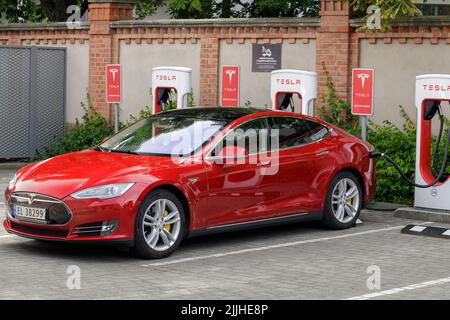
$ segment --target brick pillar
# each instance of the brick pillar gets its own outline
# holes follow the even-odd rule
[[[200,106],[217,106],[218,102],[218,88],[219,66],[219,41],[218,37],[206,36],[201,38],[200,69],[200,93],[199,102]]]
[[[349,1],[341,0],[322,0],[320,13],[321,19],[320,26],[318,30],[316,46],[317,50],[316,55],[316,68],[318,75],[318,96],[319,98],[324,94],[326,86],[326,78],[322,64],[324,62],[334,84],[337,93],[340,98],[349,99],[351,83],[349,75],[351,71],[350,66],[350,56],[351,52],[350,48],[351,36],[349,23],[350,15]]]
[[[113,113],[109,104],[106,103],[106,98],[105,69],[107,64],[113,63],[112,58],[112,42],[113,32],[110,26],[111,21],[124,20],[129,20],[133,18],[133,11],[135,0],[89,0],[89,20],[90,26],[89,37],[89,94],[91,102],[95,109],[111,121]]]

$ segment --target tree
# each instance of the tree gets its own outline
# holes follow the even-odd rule
[[[75,0],[40,0],[40,4],[43,11],[44,10],[49,21],[66,21],[69,15],[67,12],[67,7],[74,5],[83,6],[83,1]]]
[[[185,18],[227,18],[236,17],[234,18],[245,17],[253,18],[260,17],[286,17],[309,16],[317,16],[320,8],[320,0],[255,0],[251,1],[235,0],[168,0],[168,11],[172,17],[176,19]],[[155,2],[162,2],[159,0],[141,0],[142,3],[148,3],[151,8],[155,8]],[[137,10],[140,17],[148,15],[149,12]]]
[[[46,15],[43,9],[32,0],[0,0],[0,12],[3,17],[9,22],[13,23],[24,22],[40,22],[46,20]]]
[[[317,16],[320,6],[320,0],[254,0],[252,1],[240,0],[139,0],[136,9],[136,13],[139,18],[143,18],[154,13],[160,7],[167,5],[167,9],[172,18],[179,19],[194,18],[192,19],[213,18],[252,17],[284,17],[307,16]],[[28,22],[51,21],[66,21],[69,15],[66,11],[69,6],[74,5],[83,6],[82,13],[87,9],[87,0],[41,0],[39,6],[34,0],[0,0],[0,12],[2,12],[8,22]]]
[[[258,17],[282,17],[317,16],[320,8],[320,0],[139,0],[135,10],[139,18],[143,18],[154,13],[160,7],[167,5],[167,9],[172,18],[178,19],[183,18],[191,18],[196,19],[205,18]],[[64,21],[68,18],[67,7],[74,4],[83,6],[82,13],[87,9],[87,0],[41,0],[39,5],[33,0],[0,0],[0,11],[8,22]],[[366,16],[366,11],[369,6],[374,5],[380,7],[383,25],[387,25],[389,21],[401,16],[412,16],[420,14],[414,0],[348,0],[355,11],[360,16]]]

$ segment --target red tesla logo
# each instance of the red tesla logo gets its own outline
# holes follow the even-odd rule
[[[106,81],[107,89],[106,91],[107,95],[106,100],[107,98],[107,103],[121,103],[121,65],[108,65],[106,68]]]
[[[373,101],[374,79],[374,69],[354,69],[353,72],[352,102],[352,114],[359,115],[373,115]]]
[[[235,107],[239,106],[239,66],[222,66],[222,83],[221,90],[222,94],[221,105],[224,107]]]

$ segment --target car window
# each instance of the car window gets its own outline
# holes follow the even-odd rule
[[[189,155],[195,152],[202,146],[213,138],[227,123],[215,120],[205,120],[196,118],[171,116],[169,113],[165,115],[161,114],[144,119],[134,124],[120,132],[105,142],[100,146],[100,150],[112,152],[173,156],[184,156]]]
[[[319,140],[325,137],[329,134],[329,129],[321,124],[311,121],[305,119],[289,117],[275,117],[271,119],[272,123],[272,129],[279,129],[279,148],[281,149],[299,146],[311,143]]]
[[[212,154],[214,156],[220,154],[220,151],[226,146],[240,146],[246,148],[249,154],[253,154],[265,152],[268,150],[269,141],[268,137],[269,129],[268,118],[260,118],[253,120],[249,121],[237,127],[224,138],[218,145],[215,149]]]

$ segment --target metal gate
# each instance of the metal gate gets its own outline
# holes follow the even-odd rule
[[[38,152],[42,152],[65,133],[66,54],[66,48],[27,46],[0,46],[0,159],[21,158],[32,158]]]

